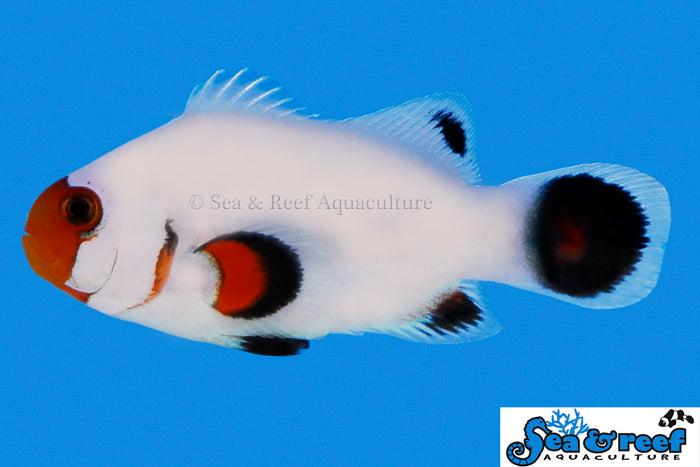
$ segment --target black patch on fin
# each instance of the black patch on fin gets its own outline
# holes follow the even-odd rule
[[[640,205],[624,187],[584,173],[554,178],[543,186],[529,222],[528,242],[534,267],[543,285],[557,292],[576,297],[592,297],[602,292],[609,292],[634,270],[649,239],[646,235],[646,227],[649,223]]]
[[[231,235],[232,239],[246,245],[257,252],[261,256],[268,281],[266,290],[261,298],[252,306],[243,312],[239,312],[234,316],[249,319],[255,319],[275,313],[293,301],[297,296],[300,290],[303,277],[303,271],[298,254],[289,246],[275,237],[253,232],[242,232]]]
[[[309,346],[309,341],[301,339],[279,337],[257,336],[240,337],[240,349],[250,353],[268,356],[290,356],[299,354],[301,350],[306,350]]]
[[[294,249],[274,236],[264,234],[256,232],[237,232],[217,237],[197,248],[195,252],[203,251],[209,244],[220,241],[231,241],[246,245],[260,256],[267,281],[264,293],[255,303],[248,308],[229,315],[233,318],[250,319],[258,319],[276,313],[294,300],[300,291],[303,278],[303,269],[298,255]]]
[[[436,113],[431,120],[437,122],[436,127],[440,127],[444,139],[446,144],[454,153],[458,154],[463,158],[467,152],[466,137],[464,130],[460,121],[449,112],[442,110]]]
[[[469,326],[474,326],[479,321],[483,321],[482,310],[463,292],[457,289],[456,291],[446,294],[438,298],[437,303],[432,309],[425,325],[440,335],[445,335],[449,333],[457,333],[461,329],[465,329]]]

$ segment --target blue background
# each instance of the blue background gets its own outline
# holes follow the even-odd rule
[[[255,2],[202,2],[160,1],[94,6],[92,2],[5,2],[0,20],[2,181],[3,309],[0,336],[0,450],[3,464],[149,464],[322,465],[495,465],[498,454],[499,406],[665,406],[700,405],[698,206],[700,75],[696,2],[561,2],[537,8],[498,2]],[[459,90],[471,97],[484,184],[498,184],[522,175],[585,162],[604,161],[633,166],[656,177],[670,192],[674,221],[658,288],[644,301],[620,310],[592,311],[495,284],[485,285],[485,296],[505,327],[499,335],[480,343],[444,346],[416,344],[381,335],[334,336],[315,342],[302,357],[274,359],[183,340],[104,316],[62,293],[30,272],[20,245],[26,213],[37,195],[48,185],[113,148],[178,116],[192,87],[218,69],[246,67],[270,75],[310,109],[329,119],[355,116],[438,91]]]

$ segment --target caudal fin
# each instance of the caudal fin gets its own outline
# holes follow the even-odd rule
[[[647,296],[656,285],[670,228],[670,206],[667,192],[662,185],[647,175],[630,168],[615,165],[598,163],[581,165],[521,178],[507,184],[520,186],[533,200],[526,222],[524,239],[526,255],[531,273],[531,283],[520,285],[524,288],[591,308],[611,308],[629,305]]]

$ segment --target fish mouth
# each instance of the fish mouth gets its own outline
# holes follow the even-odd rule
[[[61,290],[81,301],[86,303],[90,296],[102,289],[110,279],[116,265],[117,255],[116,249],[110,269],[103,283],[99,285],[89,292],[80,291],[72,277],[72,270],[76,259],[77,251],[74,255],[68,254],[67,248],[62,248],[56,251],[48,247],[30,234],[25,234],[21,237],[25,255],[31,268],[36,274]]]
[[[65,280],[61,281],[63,274],[61,261],[61,256],[59,252],[53,252],[46,248],[30,234],[24,234],[22,237],[22,243],[26,257],[32,270],[38,275],[56,286],[60,286]]]

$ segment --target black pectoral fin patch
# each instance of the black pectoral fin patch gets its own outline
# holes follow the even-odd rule
[[[446,145],[455,153],[463,157],[467,151],[467,138],[463,127],[461,123],[452,113],[441,110],[436,113],[431,120],[432,121],[437,122],[435,127],[439,127]]]
[[[240,349],[250,353],[268,356],[288,356],[297,355],[303,350],[309,348],[309,341],[302,339],[261,336],[240,337]]]
[[[468,327],[473,326],[483,319],[480,308],[462,291],[458,290],[439,297],[436,302],[424,324],[435,332],[440,335],[455,334]]]
[[[530,221],[528,239],[533,265],[543,285],[557,292],[576,297],[592,297],[602,292],[609,292],[634,270],[649,240],[646,234],[648,221],[641,206],[629,192],[622,187],[584,173],[554,178],[542,187]]]
[[[215,238],[196,249],[195,252],[202,252],[207,254],[217,269],[219,278],[216,290],[216,299],[212,307],[224,315],[236,318],[253,319],[259,318],[275,313],[293,301],[300,291],[303,275],[300,258],[293,248],[275,237],[255,232],[238,232]]]

